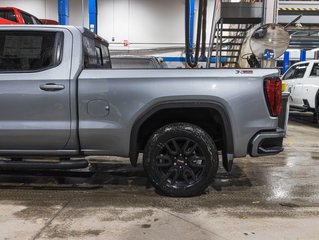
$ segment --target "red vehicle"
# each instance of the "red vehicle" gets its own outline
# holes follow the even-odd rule
[[[53,20],[43,19],[40,20],[36,17],[24,11],[14,7],[0,7],[0,24],[52,24],[57,26],[58,22]]]

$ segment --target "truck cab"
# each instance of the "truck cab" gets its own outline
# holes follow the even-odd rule
[[[110,58],[107,47],[108,43],[87,30],[81,29],[82,35],[72,36],[72,31],[62,27],[39,29],[35,26],[31,28],[23,28],[16,26],[7,31],[3,27],[0,37],[0,67],[2,76],[0,82],[1,90],[0,101],[7,104],[0,104],[0,111],[2,112],[0,132],[0,154],[47,155],[55,151],[60,155],[79,154],[79,149],[76,136],[77,117],[76,94],[76,79],[83,68],[111,68]],[[82,44],[74,45],[74,37],[79,43],[83,42],[83,50]],[[72,30],[79,31],[77,28]]]

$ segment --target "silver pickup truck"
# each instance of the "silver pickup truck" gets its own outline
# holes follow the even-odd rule
[[[82,161],[69,159],[75,157],[94,155],[104,155],[129,157],[132,165],[136,167],[139,153],[143,153],[143,164],[148,177],[157,190],[164,194],[172,196],[189,196],[201,194],[210,184],[216,175],[220,157],[227,172],[231,170],[234,157],[243,157],[249,154],[254,157],[282,152],[283,131],[278,128],[278,116],[281,104],[281,82],[275,69],[112,69],[107,42],[98,36],[85,29],[68,26],[0,26],[0,155],[9,159],[0,161],[0,169],[12,168],[42,168],[39,162],[15,160],[16,158],[47,157],[59,157],[60,162],[47,163],[46,167],[67,168],[87,167]]]

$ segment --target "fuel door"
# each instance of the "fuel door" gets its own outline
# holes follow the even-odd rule
[[[88,114],[93,117],[98,118],[106,117],[109,113],[110,109],[109,104],[106,100],[102,100],[96,99],[98,100],[92,100],[88,102],[87,107]]]

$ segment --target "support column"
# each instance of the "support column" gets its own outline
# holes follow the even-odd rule
[[[302,49],[300,51],[300,61],[306,61],[306,50]]]
[[[58,7],[59,23],[61,25],[68,25],[69,23],[69,0],[58,0]]]
[[[189,19],[190,17],[189,21],[190,27],[189,25],[190,33],[190,39],[189,37],[190,44],[191,54],[193,53],[193,49],[194,35],[194,23],[195,7],[195,0],[189,0],[190,8]]]
[[[97,0],[88,0],[89,10],[89,28],[92,32],[97,33]]]
[[[278,0],[263,0],[263,24],[274,23],[278,23]]]
[[[288,70],[289,66],[290,53],[289,51],[285,51],[284,55],[283,66],[282,74],[283,74]]]

